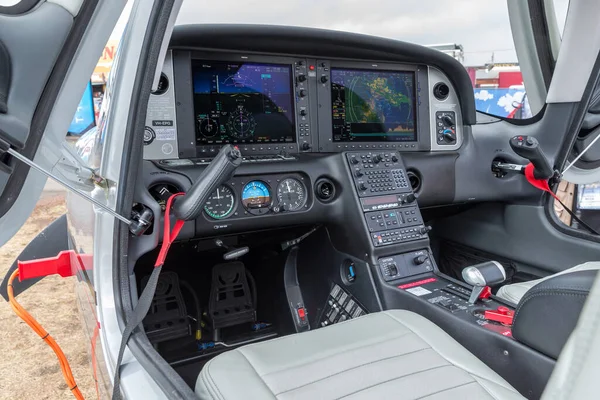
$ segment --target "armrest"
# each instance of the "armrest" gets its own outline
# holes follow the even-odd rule
[[[533,287],[526,293],[518,304],[513,322],[512,334],[515,339],[540,352],[552,358],[557,359],[564,345],[575,327],[584,304],[586,300],[597,273],[596,269],[562,274],[546,280]]]

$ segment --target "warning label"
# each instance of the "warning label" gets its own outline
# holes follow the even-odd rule
[[[426,295],[432,293],[432,292],[420,286],[415,287],[406,289],[406,291],[411,293],[417,296],[421,296]]]

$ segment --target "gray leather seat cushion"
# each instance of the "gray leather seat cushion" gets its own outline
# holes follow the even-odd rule
[[[600,262],[587,262],[557,273],[540,279],[519,283],[502,286],[495,295],[515,304],[518,304],[527,291],[531,289],[534,286],[552,277],[576,271],[591,270],[600,270]]]
[[[207,363],[201,372],[196,384],[196,393],[203,399],[235,400],[240,399],[416,399],[442,400],[447,399],[524,399],[514,388],[436,325],[418,314],[401,310],[393,310],[368,315],[324,328],[246,346],[221,354]]]

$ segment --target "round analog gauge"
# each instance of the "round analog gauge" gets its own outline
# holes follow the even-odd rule
[[[244,186],[242,193],[242,203],[248,211],[255,214],[259,214],[267,211],[272,202],[271,197],[271,193],[266,183],[259,181],[251,181]]]
[[[218,122],[214,119],[208,118],[203,118],[198,120],[198,128],[200,132],[204,137],[209,138],[214,137],[219,131],[219,126]]]
[[[208,216],[214,219],[224,219],[231,215],[234,210],[235,198],[231,189],[226,186],[222,186],[211,194],[204,206],[204,210]]]
[[[256,123],[254,117],[240,104],[235,110],[230,113],[227,123],[227,127],[230,134],[231,135],[239,139],[247,138],[253,135],[256,127]]]
[[[281,211],[295,211],[303,207],[306,202],[306,190],[304,185],[299,180],[292,178],[287,178],[280,183],[277,189],[277,197]]]

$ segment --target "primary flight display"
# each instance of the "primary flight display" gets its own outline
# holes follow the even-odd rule
[[[294,100],[290,65],[228,62],[218,61],[192,60],[194,110],[196,119],[196,145],[228,143],[286,143],[295,141]]]

